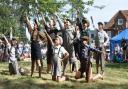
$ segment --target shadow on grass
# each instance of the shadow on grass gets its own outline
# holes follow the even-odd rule
[[[105,82],[97,82],[97,81],[93,83],[85,83],[85,82],[84,78],[82,81],[78,81],[74,79],[74,75],[70,74],[69,77],[70,77],[69,81],[68,81],[61,83],[56,82],[52,81],[49,77],[49,73],[47,77],[47,74],[44,74],[45,77],[41,76],[43,77],[42,79],[38,79],[37,77],[32,78],[30,77],[18,77],[13,79],[12,77],[10,78],[7,77],[9,76],[4,77],[3,75],[7,75],[8,75],[8,70],[3,70],[3,68],[1,72],[0,70],[0,74],[1,76],[2,74],[2,77],[0,76],[0,85],[0,89],[128,89],[128,84],[125,82],[121,82],[119,83],[115,81],[116,83],[109,82],[111,83]],[[114,63],[110,63],[106,65],[107,68],[122,69],[128,69],[128,64],[124,63],[120,64]],[[28,63],[24,64],[27,65],[27,64]],[[6,67],[1,67],[4,68]],[[41,82],[38,82],[39,81]]]
[[[9,75],[9,74],[8,70],[1,70],[0,73],[2,75]]]
[[[39,84],[35,82],[36,81],[30,79],[26,80],[22,79],[24,80],[21,79],[21,81],[13,80],[12,81],[10,80],[0,81],[1,87],[0,85],[0,89],[127,89],[128,87],[128,85],[126,84],[111,84],[105,83],[107,84],[99,83],[88,83],[90,84],[84,83],[71,83],[73,84],[66,83],[62,84],[64,83],[59,83],[47,82],[41,83]]]
[[[3,82],[0,81],[1,87],[0,85],[0,89],[62,89],[60,88],[65,89],[75,89],[71,86],[69,86],[66,84],[62,85],[62,86],[59,84],[55,84],[48,82],[50,83],[46,83],[38,84],[34,81],[32,80],[27,80],[19,82],[16,81],[18,80],[12,80],[14,81],[8,80],[7,80]]]

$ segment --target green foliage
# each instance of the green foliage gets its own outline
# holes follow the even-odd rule
[[[34,17],[38,15],[36,14],[40,14],[40,12],[42,12],[46,15],[56,13],[54,12],[59,12],[61,8],[68,4],[70,4],[72,7],[68,12],[71,16],[72,12],[77,12],[75,11],[79,10],[83,11],[87,9],[83,6],[86,4],[87,5],[92,5],[94,1],[95,0],[89,0],[85,2],[83,1],[85,0],[0,0],[0,33],[6,33],[5,35],[10,32],[10,29],[12,26],[13,30],[14,33],[12,34],[15,36],[22,36],[20,35],[24,33],[18,30],[21,29],[23,25],[24,21],[24,16],[26,13],[30,16]],[[63,14],[63,17],[67,17],[66,13],[64,16]],[[18,35],[17,33],[18,33],[20,32],[22,33]]]
[[[39,0],[39,10],[45,13],[45,12],[52,13],[57,12],[61,7],[65,5],[63,2],[54,0]]]
[[[84,13],[88,13],[89,9],[87,6],[92,6],[94,4],[94,0],[85,0],[87,1],[83,0],[67,0],[70,4],[72,7],[73,8],[69,9],[70,10],[66,12],[70,15],[71,15],[73,16],[69,16],[73,18],[74,16],[72,15],[78,11],[79,11],[81,15]]]

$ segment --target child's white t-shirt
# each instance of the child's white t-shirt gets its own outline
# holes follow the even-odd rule
[[[9,63],[11,63],[11,61],[16,61],[16,57],[15,52],[16,51],[14,46],[11,46],[11,44],[8,44],[9,54]]]
[[[58,46],[54,46],[53,48],[54,52],[53,50],[54,53],[52,54],[58,54],[59,58],[63,58],[65,53],[67,53],[67,52],[63,46],[59,45]]]

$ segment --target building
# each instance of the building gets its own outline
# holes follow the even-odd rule
[[[107,32],[110,37],[112,37],[116,35],[121,31],[126,28],[128,28],[128,10],[121,10],[117,12],[111,19],[107,24],[106,22],[105,29],[106,33]]]
[[[89,36],[91,40],[92,43],[95,39],[97,31],[95,30],[90,30],[89,33],[90,33]]]
[[[93,47],[95,47],[95,43],[97,32],[96,30],[89,30],[89,37],[90,39],[89,44]]]

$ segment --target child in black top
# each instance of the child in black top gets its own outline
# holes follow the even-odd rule
[[[92,65],[91,67],[92,64],[90,60],[90,53],[91,51],[100,52],[99,50],[92,48],[88,45],[89,38],[86,36],[85,36],[81,38],[81,41],[79,47],[78,55],[80,62],[80,67],[78,71],[77,70],[75,78],[78,79],[83,77],[83,73],[86,72],[86,81],[88,82],[92,79],[93,81],[92,72],[92,67],[91,69]]]

